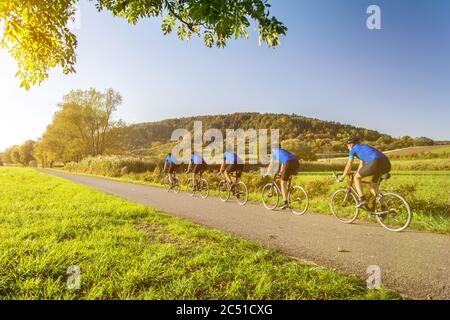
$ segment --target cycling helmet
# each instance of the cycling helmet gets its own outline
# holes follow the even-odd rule
[[[347,144],[359,144],[361,142],[360,138],[356,137],[352,137],[352,138],[347,139]]]

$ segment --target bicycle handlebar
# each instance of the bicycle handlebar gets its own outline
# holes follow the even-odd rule
[[[334,171],[332,171],[332,175],[336,180],[340,182],[339,179],[339,175]],[[350,171],[349,176],[351,179],[352,180],[353,180],[354,174],[354,172],[351,172]]]

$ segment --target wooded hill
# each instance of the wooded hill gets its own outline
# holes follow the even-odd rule
[[[204,131],[212,128],[219,129],[225,134],[225,129],[280,129],[281,140],[295,139],[311,148],[314,153],[323,156],[335,155],[346,152],[344,143],[348,137],[356,136],[382,150],[388,150],[416,146],[433,145],[434,141],[428,138],[412,138],[408,136],[400,138],[395,138],[377,131],[336,122],[315,119],[292,114],[233,113],[233,114],[189,117],[137,124],[128,127],[127,149],[132,152],[144,154],[152,149],[160,147],[170,142],[171,133],[177,128],[181,128],[193,131],[193,125],[195,121],[202,121]]]

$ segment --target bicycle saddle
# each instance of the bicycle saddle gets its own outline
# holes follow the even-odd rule
[[[390,173],[386,173],[388,174],[385,174],[380,177],[380,181],[387,180],[391,178],[391,174]]]

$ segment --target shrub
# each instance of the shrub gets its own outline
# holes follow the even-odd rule
[[[93,174],[115,177],[119,177],[131,173],[142,173],[153,170],[158,165],[153,161],[148,161],[140,158],[112,156],[100,156],[98,157],[92,157],[86,158],[79,162],[73,162],[66,164],[64,168],[69,171]]]
[[[29,167],[37,168],[38,166],[38,164],[36,160],[31,160],[28,165],[29,165]]]
[[[329,190],[331,185],[333,184],[333,180],[330,178],[326,178],[328,179],[313,180],[306,183],[306,189],[308,193],[309,197],[313,198],[318,197],[324,196],[329,194]]]

